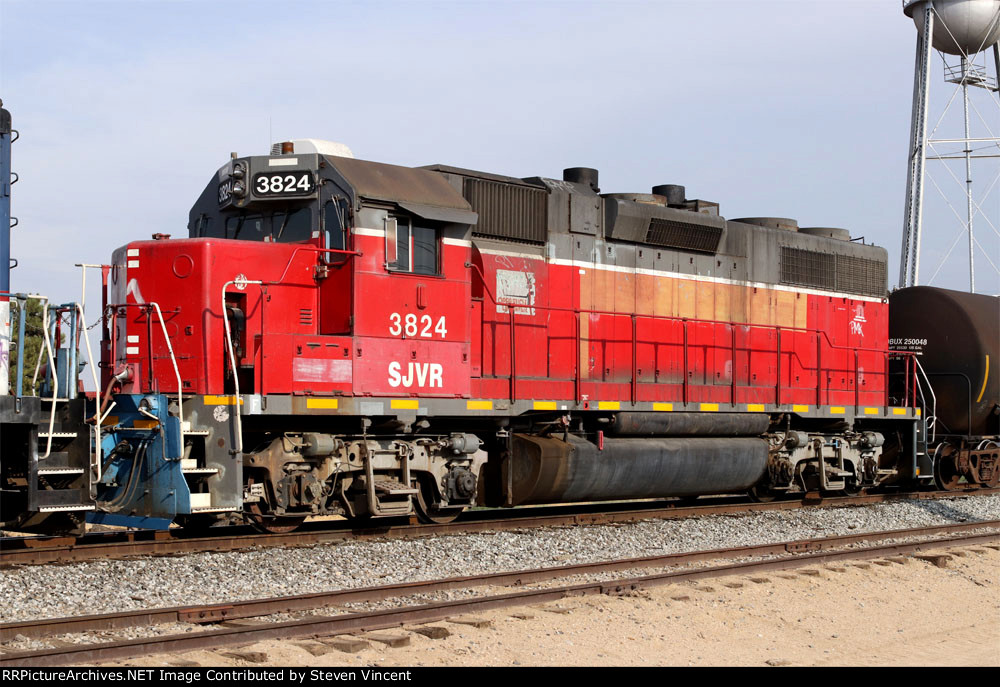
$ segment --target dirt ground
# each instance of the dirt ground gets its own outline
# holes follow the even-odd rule
[[[944,568],[916,558],[838,564],[810,569],[814,572],[792,571],[723,578],[656,588],[626,597],[592,597],[568,599],[549,605],[496,611],[477,616],[492,623],[484,628],[448,622],[433,624],[451,631],[447,638],[431,639],[401,628],[373,634],[409,637],[409,646],[393,648],[376,641],[355,653],[346,653],[315,640],[301,639],[262,642],[241,648],[146,657],[126,665],[218,665],[352,666],[685,666],[842,666],[1000,666],[1000,550],[982,547],[952,550]]]

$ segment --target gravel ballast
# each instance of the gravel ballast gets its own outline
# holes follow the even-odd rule
[[[257,550],[142,559],[91,561],[68,565],[29,566],[4,570],[0,576],[0,622],[230,601],[390,584],[401,582],[759,544],[801,539],[1000,519],[1000,495],[937,500],[899,502],[844,508],[815,508],[700,517],[681,520],[653,520],[627,524],[565,527],[432,537],[411,540],[351,541],[306,548]]]

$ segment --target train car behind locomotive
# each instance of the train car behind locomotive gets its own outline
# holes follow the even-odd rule
[[[931,393],[931,415],[928,419],[929,452],[933,457],[935,479],[941,488],[956,488],[964,477],[965,483],[995,486],[1000,480],[1000,332],[1000,297],[962,292],[924,286],[896,290],[890,297],[890,345],[898,349],[917,353]]]

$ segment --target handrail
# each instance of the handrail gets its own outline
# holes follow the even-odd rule
[[[39,460],[45,459],[49,457],[51,453],[52,443],[52,435],[54,431],[54,421],[56,404],[58,396],[58,383],[56,371],[56,358],[52,351],[48,321],[49,307],[48,299],[46,297],[43,309],[44,337],[44,344],[49,356],[49,370],[52,376],[53,392],[51,403],[48,435],[45,455],[40,457]],[[40,367],[41,356],[40,354],[38,365]],[[36,377],[37,379],[38,368],[36,366]]]
[[[932,433],[930,439],[932,443],[936,437],[936,426],[937,422],[936,411],[936,395],[927,374],[920,363],[918,358],[914,356],[913,360],[916,367],[924,378],[931,396],[932,404],[930,416],[926,420],[934,419],[929,424],[929,428]],[[926,407],[926,400],[923,396],[923,388],[921,384],[920,389],[921,396]],[[970,426],[971,424],[971,406],[970,408]]]
[[[180,445],[181,457],[183,456],[184,444],[183,397],[183,382],[169,335],[166,329],[165,323],[160,306],[155,300],[148,303],[135,303],[109,304],[108,308],[116,310],[123,307],[134,307],[149,311],[155,309],[157,316],[168,350],[177,381],[178,411],[178,418],[180,429]],[[149,368],[152,376],[153,359],[152,352],[152,337],[148,334],[147,346],[150,352]],[[149,322],[147,313],[147,323],[151,330],[151,322]]]
[[[79,328],[83,333],[87,351],[89,364],[95,387],[99,402],[100,386],[97,374],[97,365],[94,360],[89,339],[89,334],[86,325],[82,303],[76,303],[75,305],[79,316],[80,324]],[[91,431],[97,432],[93,451],[94,463],[91,467],[92,472],[96,469],[96,481],[100,481],[101,475],[100,444],[100,423],[98,422]],[[76,341],[72,343],[76,346]]]
[[[683,402],[688,404],[688,376],[687,343],[688,323],[728,326],[732,328],[734,350],[735,348],[736,328],[775,330],[777,338],[776,404],[780,404],[781,390],[781,331],[815,335],[817,339],[817,406],[822,398],[821,337],[828,348],[854,352],[854,388],[856,409],[860,398],[860,376],[859,353],[874,353],[889,356],[915,357],[916,353],[885,348],[865,348],[835,344],[825,330],[777,325],[768,325],[684,317],[610,311],[536,304],[501,303],[489,287],[483,269],[474,262],[466,262],[466,267],[475,270],[479,277],[483,289],[494,305],[508,307],[512,355],[511,366],[511,400],[514,400],[516,369],[514,363],[514,330],[515,326],[514,311],[516,307],[526,307],[554,312],[573,313],[577,319],[576,336],[576,395],[579,403],[581,373],[579,359],[580,330],[579,319],[582,314],[618,317],[630,317],[635,324],[640,317],[656,321],[679,322],[683,325],[684,351]],[[637,386],[636,361],[634,353],[631,385]],[[637,333],[634,325],[632,343],[634,352],[637,345]],[[733,391],[731,403],[735,405],[735,368],[732,380]],[[888,393],[888,374],[885,374],[886,382],[886,393]]]
[[[561,312],[604,315],[623,317],[628,317],[632,316],[649,319],[671,321],[681,321],[699,324],[713,324],[788,331],[823,335],[829,347],[844,350],[878,353],[897,353],[907,355],[914,355],[914,353],[885,348],[861,348],[833,343],[825,330],[777,325],[767,325],[676,316],[669,316],[649,314],[562,307],[537,304],[512,303],[501,303],[497,301],[485,282],[485,277],[481,269],[473,263],[466,263],[478,272],[483,282],[484,289],[495,305],[531,308]]]
[[[325,249],[314,246],[302,245],[295,248],[290,255],[283,271],[277,281],[272,284],[277,284],[281,283],[289,270],[294,259],[299,252],[303,250],[309,250],[318,253],[323,253],[342,254],[351,257],[358,257],[364,254],[359,251],[352,251],[337,249]]]
[[[239,375],[232,342],[232,335],[226,308],[226,295],[228,286],[240,284],[245,286],[250,284],[265,285],[262,280],[247,280],[228,280],[222,287],[222,304],[221,315],[223,319],[228,353],[232,369],[234,384],[234,394],[236,405],[234,413],[236,420],[235,445],[235,453],[243,453],[242,426],[240,402]]]
[[[162,312],[157,302],[154,301],[148,304],[155,308],[168,349],[177,380],[178,410],[179,434],[179,457],[183,459],[184,451],[184,431],[183,408],[183,384],[179,369],[169,336],[162,316]],[[152,366],[152,358],[149,365]]]

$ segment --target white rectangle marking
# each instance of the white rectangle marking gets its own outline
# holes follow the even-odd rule
[[[139,343],[139,336],[137,335],[128,335],[127,338],[127,342],[130,343]]]
[[[268,162],[269,166],[273,167],[278,166],[278,167],[285,166],[294,166],[298,164],[298,158],[279,158],[277,159],[270,159]]]
[[[126,348],[126,355],[138,355],[139,353],[139,347],[137,346],[130,346]]]
[[[139,255],[139,249],[127,249],[127,257],[138,257]]]
[[[135,268],[139,267],[139,261],[137,260],[129,260],[127,263],[127,268]]]
[[[498,313],[508,313],[508,305],[521,306],[519,305],[533,306],[535,302],[536,290],[534,273],[511,270],[498,269],[496,273],[496,299],[498,303],[496,309]],[[532,307],[515,307],[515,314],[534,315],[536,310]]]
[[[351,359],[324,359],[298,358],[293,361],[293,380],[297,382],[330,383],[348,383],[352,381],[353,364]]]

